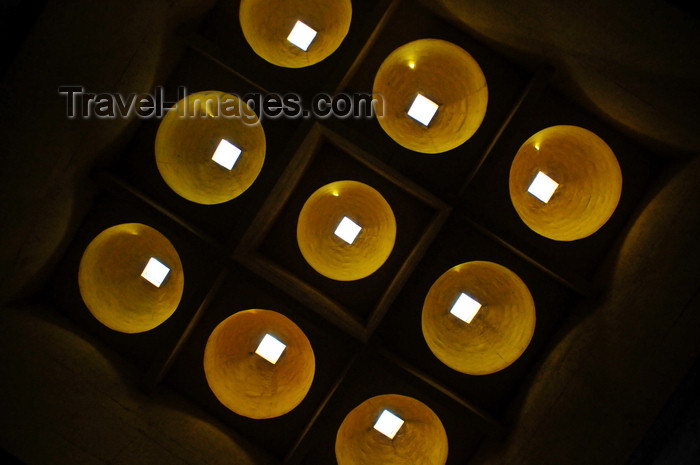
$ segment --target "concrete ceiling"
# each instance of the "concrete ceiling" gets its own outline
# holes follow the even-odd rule
[[[700,31],[697,18],[662,0],[519,1],[515,0],[439,0],[431,3],[447,17],[459,24],[466,30],[502,51],[525,66],[532,66],[543,62],[551,64],[557,71],[556,84],[579,102],[622,130],[664,153],[674,156],[698,152],[700,148],[700,59]]]
[[[696,19],[663,1],[516,2],[440,0],[429,5],[467,34],[491,46],[528,71],[543,63],[554,66],[556,87],[641,146],[680,162],[671,162],[635,206],[603,264],[595,274],[596,285],[606,291],[599,297],[575,306],[521,387],[506,417],[512,432],[508,438],[486,442],[473,460],[475,464],[610,463],[624,462],[700,351],[696,335],[700,328],[698,250],[700,192],[696,180],[700,172],[698,161],[686,161],[699,151],[700,39]],[[1,302],[34,299],[63,256],[91,205],[95,189],[86,176],[97,161],[119,158],[137,129],[136,121],[70,121],[65,118],[64,102],[55,94],[58,85],[79,83],[99,90],[147,91],[171,74],[181,55],[175,28],[190,18],[207,12],[214,2],[158,1],[125,8],[122,2],[49,2],[2,84],[2,207]],[[37,377],[21,367],[28,363],[49,367],[57,364],[49,353],[22,355],[14,344],[1,346],[5,359],[23,382],[37,384]],[[0,445],[39,463],[49,463],[52,451],[28,448],[33,418],[24,418],[25,437],[18,433]],[[13,311],[10,332],[21,341],[25,332],[37,342],[46,339],[47,326],[28,323]],[[9,409],[30,409],[32,402],[16,387],[4,391]],[[60,393],[66,387],[52,383],[49,394],[66,400],[55,412],[62,419],[80,399]],[[175,440],[184,436],[188,423],[175,418],[172,429]],[[168,413],[145,414],[146,431]],[[126,448],[135,455],[141,447],[156,456],[149,440]],[[88,447],[107,462],[111,457],[94,442]],[[220,452],[237,446],[229,438],[217,442]],[[80,348],[65,357],[89,357],[90,349]],[[197,449],[183,455],[207,457],[207,451]],[[60,427],[74,430],[81,418]],[[42,419],[44,429],[53,426]],[[81,381],[90,384],[87,374]]]

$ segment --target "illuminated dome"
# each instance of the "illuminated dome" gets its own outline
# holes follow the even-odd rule
[[[592,132],[581,127],[561,125],[547,128],[536,133],[525,142],[518,151],[512,163],[509,182],[511,200],[518,214],[525,224],[540,235],[557,241],[571,241],[588,237],[602,227],[615,211],[621,195],[622,185],[622,176],[619,164],[612,150],[602,139]]]
[[[331,55],[341,44],[348,32],[352,16],[352,6],[350,0],[242,0],[239,14],[241,27],[245,38],[257,55],[274,65],[290,68],[299,68],[316,64]]]
[[[335,450],[338,465],[414,465],[419,464],[444,465],[448,455],[448,439],[444,428],[438,416],[427,406],[414,398],[393,394],[371,397],[351,411],[346,417],[339,428],[336,439]]]
[[[514,273],[501,265],[484,261],[474,261],[457,265],[446,272],[431,286],[424,303],[422,315],[422,329],[425,340],[433,354],[450,368],[466,374],[477,375],[486,375],[502,370],[519,358],[529,344],[534,332],[536,315],[533,298],[524,282]]]
[[[311,344],[301,329],[284,315],[270,310],[252,309],[236,313],[220,323],[210,335],[206,345],[203,364],[207,381],[213,393],[222,404],[237,414],[254,419],[266,419],[280,416],[294,409],[305,397],[313,381],[315,370],[315,359]]]
[[[191,94],[177,103],[173,110],[168,112],[161,122],[156,136],[155,149],[157,167],[164,180],[177,194],[190,201],[207,205],[223,203],[236,198],[252,185],[260,172],[265,158],[266,142],[263,128],[254,111],[236,96],[216,91]]]
[[[397,143],[410,150],[425,153],[441,153],[458,147],[471,137],[479,127],[486,113],[488,92],[485,76],[475,59],[467,52],[453,43],[436,39],[420,39],[406,44],[393,51],[380,66],[374,81],[373,94],[378,99],[377,118],[384,131]]]
[[[104,325],[116,331],[127,333],[139,333],[153,329],[169,318],[178,307],[184,287],[184,273],[178,253],[168,239],[152,227],[137,223],[127,223],[108,228],[93,239],[84,252],[79,267],[79,287],[82,298],[91,313]]]
[[[368,276],[381,267],[392,251],[396,235],[396,224],[392,209],[380,193],[368,185],[355,181],[335,181],[320,188],[309,197],[303,207],[299,216],[297,228],[297,239],[300,250],[307,262],[319,273],[329,278],[341,281],[357,280]]]

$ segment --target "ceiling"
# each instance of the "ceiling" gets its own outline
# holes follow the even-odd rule
[[[237,26],[237,2],[220,2],[212,9],[181,25],[176,34],[186,47],[165,76],[153,82],[165,86],[167,98],[174,101],[179,85],[191,91],[222,90],[240,95],[263,90],[297,91],[306,98],[319,92],[365,92],[371,90],[373,78],[384,57],[401,44],[423,37],[443,38],[466,48],[481,65],[489,86],[489,106],[483,125],[465,144],[445,154],[428,156],[408,151],[390,140],[374,120],[262,120],[268,143],[265,165],[255,184],[239,198],[211,207],[191,203],[175,194],[159,176],[153,153],[158,120],[142,120],[131,126],[125,138],[80,175],[94,183],[94,198],[76,214],[42,295],[81,328],[137,367],[143,387],[148,393],[166,385],[281,463],[306,464],[334,463],[334,436],[345,415],[363,400],[384,393],[407,394],[424,402],[437,413],[447,430],[450,447],[449,464],[484,463],[479,447],[513,436],[523,393],[575,324],[609,292],[600,268],[618,248],[671,162],[648,148],[659,144],[634,135],[644,124],[630,125],[568,91],[560,70],[538,59],[529,63],[487,32],[475,35],[462,3],[445,1],[429,7],[414,1],[353,1],[354,14],[350,32],[338,51],[316,66],[294,70],[273,67],[252,52]],[[525,139],[542,128],[557,124],[574,124],[593,130],[609,144],[620,161],[624,182],[623,196],[612,219],[594,236],[570,243],[554,242],[534,234],[519,219],[508,196],[508,173],[513,155]],[[537,325],[531,345],[512,366],[489,376],[468,376],[440,364],[423,341],[420,325],[421,304],[432,283],[450,267],[473,259],[500,262],[518,274],[528,286],[536,303]],[[250,308],[272,309],[291,317],[307,334],[316,354],[316,377],[308,395],[295,411],[276,419],[257,421],[238,416],[221,405],[208,388],[202,365],[204,345],[214,327],[233,312]],[[97,323],[82,302],[75,277],[84,248],[101,230],[126,221],[152,225],[172,241],[180,255],[186,275],[184,296],[175,314],[155,330],[135,335],[116,333]],[[398,225],[397,245],[385,265],[370,277],[354,282],[336,282],[317,274],[304,260],[295,242],[296,218],[306,198],[321,185],[340,179],[357,179],[376,187],[392,205]]]
[[[697,27],[697,6],[681,7],[680,2],[651,0],[607,2],[603,0],[591,0],[584,2],[506,2],[439,0],[435,5],[443,14],[477,37],[507,54],[526,66],[546,62],[556,68],[555,84],[617,129],[669,156],[696,153],[700,147],[695,129],[699,121],[697,84],[700,78],[697,51],[700,47],[700,33]]]

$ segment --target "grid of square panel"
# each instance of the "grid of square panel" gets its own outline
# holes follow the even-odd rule
[[[207,17],[186,26],[181,33],[189,47],[165,86],[167,99],[174,102],[181,85],[193,92],[216,89],[239,95],[269,89],[295,91],[307,98],[319,92],[371,92],[373,79],[382,60],[395,48],[417,38],[440,38],[460,45],[477,59],[489,84],[489,108],[479,131],[463,145],[444,154],[427,156],[404,149],[389,138],[374,120],[262,120],[268,146],[263,171],[250,189],[232,201],[212,206],[197,205],[178,196],[163,181],[154,162],[154,143],[159,121],[143,120],[125,153],[96,170],[95,177],[106,188],[73,241],[52,282],[52,295],[62,309],[144,370],[144,387],[166,383],[285,464],[334,463],[335,434],[347,413],[370,396],[392,393],[413,396],[439,415],[451,442],[447,464],[466,464],[484,437],[503,434],[507,429],[508,409],[524,381],[552,345],[573,301],[590,297],[590,279],[636,208],[654,173],[654,160],[618,133],[547,86],[548,73],[529,73],[447,22],[420,3],[409,0],[355,0],[350,31],[338,51],[318,65],[297,70],[278,68],[262,60],[248,47],[238,25],[238,1],[221,1]],[[533,133],[552,124],[578,124],[594,130],[610,144],[619,159],[626,182],[619,210],[599,233],[575,243],[554,243],[531,232],[519,219],[508,199],[508,169],[518,147]],[[421,333],[421,306],[432,283],[450,267],[473,260],[489,260],[508,267],[524,280],[534,297],[537,313],[536,333],[524,354],[508,368],[487,376],[468,376],[446,367],[430,351]],[[316,376],[307,397],[291,413],[269,420],[252,420],[227,410],[210,391],[202,364],[206,340],[217,324],[235,312],[252,308],[272,309],[292,319],[307,334],[316,355]],[[104,228],[126,222],[141,222],[155,227],[173,242],[182,259],[186,285],[181,304],[171,319],[153,331],[132,335],[116,333],[95,322],[82,302],[75,278],[81,255],[90,240]],[[304,260],[296,243],[296,222],[305,199],[320,186],[339,179],[355,179],[377,188],[390,204],[397,218],[397,243],[386,264],[368,278],[354,282],[337,282],[319,275]]]

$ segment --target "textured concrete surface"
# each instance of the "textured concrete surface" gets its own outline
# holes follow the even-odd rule
[[[643,139],[653,148],[677,155],[681,152],[699,152],[700,146],[700,74],[700,30],[697,19],[686,14],[671,4],[662,0],[521,1],[515,0],[439,0],[433,4],[475,36],[491,44],[530,68],[546,61],[557,69],[556,84],[606,120],[639,139]]]
[[[246,448],[235,433],[166,388],[159,388],[151,397],[136,388],[141,376],[132,366],[98,344],[94,339],[76,331],[68,321],[50,308],[35,306],[0,308],[0,371],[4,374],[0,383],[0,448],[7,450],[27,464],[91,464],[132,465],[136,464],[193,465],[215,464],[258,465],[273,463],[259,452]]]
[[[625,462],[700,352],[700,271],[697,266],[700,256],[700,216],[696,213],[700,200],[700,158],[696,158],[673,176],[639,215],[619,248],[601,274],[601,284],[608,290],[596,303],[576,309],[576,315],[534,377],[512,419],[513,432],[507,440],[484,445],[474,463],[479,465],[618,464]]]

